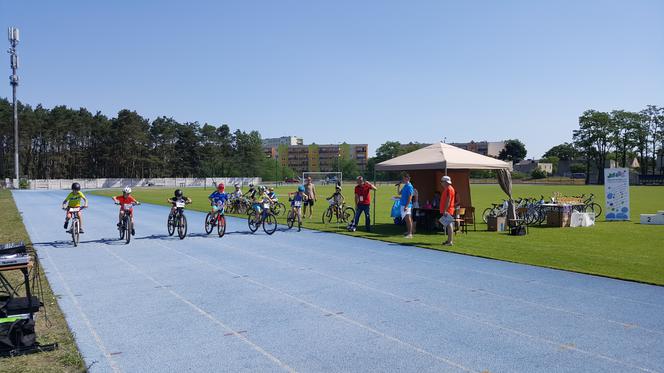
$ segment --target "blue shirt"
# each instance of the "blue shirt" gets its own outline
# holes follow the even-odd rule
[[[414,188],[410,182],[408,182],[408,183],[404,185],[401,191],[401,196],[400,203],[402,207],[412,207],[412,197],[411,199],[411,203],[407,205],[409,198],[413,196],[414,192]]]
[[[211,194],[210,194],[209,198],[212,199],[213,203],[215,204],[222,203],[220,204],[225,204],[228,200],[228,195],[225,193],[221,193],[218,191],[216,191]]]

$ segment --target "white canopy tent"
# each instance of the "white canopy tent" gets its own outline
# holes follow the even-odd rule
[[[445,170],[449,169],[486,170],[495,170],[502,169],[511,170],[512,166],[510,163],[476,153],[447,144],[441,142],[430,145],[423,148],[394,158],[377,164],[376,171],[399,171],[422,170]]]

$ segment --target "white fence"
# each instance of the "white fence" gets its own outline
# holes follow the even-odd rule
[[[227,185],[231,185],[238,183],[242,185],[246,185],[250,183],[257,184],[261,183],[262,179],[257,177],[253,178],[220,178],[145,178],[141,179],[127,178],[111,178],[89,179],[29,179],[29,189],[70,189],[73,182],[78,182],[83,189],[122,188],[126,186],[137,187],[171,187],[175,188],[194,187],[212,187],[217,183],[222,182]],[[8,180],[10,186],[12,180]]]

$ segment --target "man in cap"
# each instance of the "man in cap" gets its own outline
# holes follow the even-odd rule
[[[443,187],[443,191],[441,195],[440,208],[441,219],[439,220],[443,226],[443,228],[447,234],[448,238],[443,244],[445,246],[453,246],[454,226],[454,220],[455,202],[456,194],[455,190],[452,186],[452,181],[450,177],[446,175],[441,178],[441,183]]]

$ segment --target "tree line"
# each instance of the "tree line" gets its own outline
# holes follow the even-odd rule
[[[598,170],[596,182],[602,184],[604,179],[604,168],[609,160],[614,160],[619,167],[630,167],[632,159],[637,159],[639,164],[638,171],[641,175],[657,174],[663,171],[657,169],[657,159],[664,156],[664,107],[649,105],[644,109],[638,112],[633,112],[622,110],[614,110],[610,112],[605,112],[594,110],[587,110],[579,118],[579,128],[573,131],[573,142],[556,145],[543,155],[553,161],[561,160],[580,161],[585,165],[586,181],[590,182],[589,178],[593,167]]]
[[[60,105],[49,109],[39,105],[34,107],[18,103],[20,175],[30,179],[57,178],[95,178],[118,177],[146,178],[163,177],[201,177],[210,176],[229,177],[258,176],[268,179],[292,177],[294,173],[291,169],[279,165],[264,155],[261,137],[257,131],[244,132],[238,129],[234,131],[226,124],[215,126],[207,123],[189,122],[181,123],[171,118],[162,116],[151,121],[134,111],[123,109],[116,116],[110,118],[98,112],[93,114],[85,108],[75,109]],[[14,178],[14,144],[12,104],[6,99],[0,99],[0,178]]]

